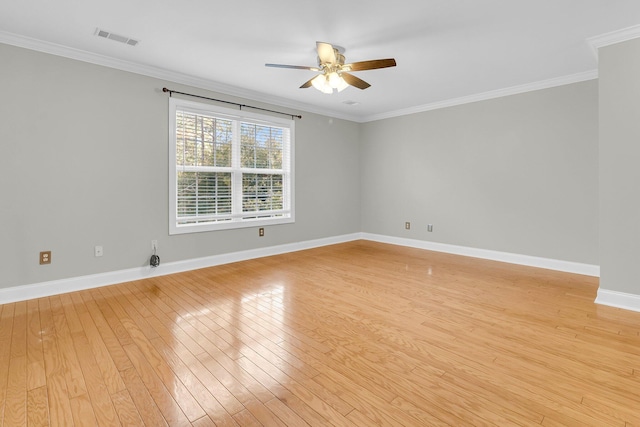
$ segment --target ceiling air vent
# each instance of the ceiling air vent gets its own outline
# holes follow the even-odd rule
[[[116,34],[97,28],[94,35],[104,38],[112,40],[132,46],[136,46],[139,42],[139,41],[128,37]]]

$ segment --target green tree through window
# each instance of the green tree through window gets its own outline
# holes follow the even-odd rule
[[[171,233],[177,233],[241,227],[293,221],[292,165],[293,121],[278,119],[243,112],[240,116],[237,111],[170,98],[171,121],[171,175],[173,192],[171,196]]]

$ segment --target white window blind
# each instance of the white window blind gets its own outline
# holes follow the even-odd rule
[[[294,121],[172,98],[169,98],[170,112],[170,233],[173,234],[294,222],[293,195],[293,145]]]

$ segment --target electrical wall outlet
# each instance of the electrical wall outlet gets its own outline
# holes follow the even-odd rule
[[[40,265],[51,264],[51,251],[41,251],[39,257],[39,263]]]
[[[103,247],[101,246],[95,246],[94,249],[94,253],[95,257],[102,257],[103,255]]]
[[[427,231],[429,232],[433,232],[433,226],[432,224],[428,224],[427,227]]]
[[[405,229],[408,230],[412,227],[411,226],[410,222],[405,222]]]
[[[264,228],[260,227],[262,228],[259,228],[259,235],[260,237],[264,237]]]

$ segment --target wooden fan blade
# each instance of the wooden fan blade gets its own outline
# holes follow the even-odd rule
[[[353,63],[342,66],[350,71],[359,71],[375,69],[383,68],[392,67],[396,66],[396,61],[392,58],[387,59],[383,59],[363,61]]]
[[[291,65],[277,64],[270,64],[268,63],[264,65],[267,67],[283,68],[292,69],[297,69],[315,71],[320,71],[320,69],[316,67],[302,66]]]
[[[370,85],[370,84],[359,78],[345,72],[342,72],[341,75],[344,80],[350,85],[358,88],[363,90],[371,86]]]
[[[317,42],[317,49],[318,57],[320,60],[320,64],[335,64],[337,61],[334,49],[332,45],[328,43],[321,42]]]
[[[308,88],[312,86],[312,81],[318,76],[316,76],[306,82],[302,85],[301,84],[300,88]]]

